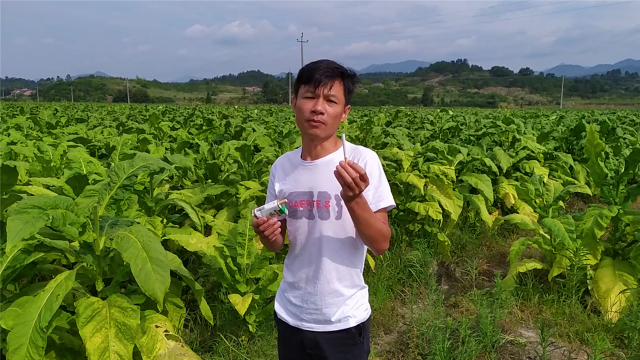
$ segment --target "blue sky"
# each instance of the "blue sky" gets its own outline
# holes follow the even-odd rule
[[[613,1],[368,1],[87,1],[4,1],[0,1],[1,29],[0,75],[35,78],[102,71],[114,76],[141,77],[169,81],[186,75],[208,77],[254,69],[272,73],[298,70],[300,66],[300,46],[296,41],[302,31],[310,43],[305,44],[305,62],[320,58],[331,58],[358,69],[374,63],[396,62],[409,59],[433,61],[463,58],[482,66],[503,65],[516,70],[526,65],[540,71],[563,62],[589,66],[631,58],[640,59],[640,0],[620,3]]]

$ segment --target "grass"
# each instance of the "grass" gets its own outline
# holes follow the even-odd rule
[[[508,269],[508,254],[511,243],[521,235],[520,230],[506,225],[493,233],[470,222],[457,228],[462,229],[451,234],[453,260],[447,265],[433,253],[434,245],[430,239],[394,240],[390,250],[381,257],[377,257],[375,271],[367,268],[365,276],[369,289],[372,308],[372,360],[435,359],[551,359],[603,359],[615,354],[618,358],[640,360],[640,333],[632,329],[640,329],[640,305],[633,306],[617,324],[607,324],[581,289],[583,285],[571,279],[578,278],[569,273],[564,282],[548,282],[544,273],[528,273],[522,277],[516,290],[509,293],[498,291],[498,285]],[[261,323],[255,334],[247,334],[232,308],[222,299],[214,298],[215,289],[207,289],[217,325],[211,327],[195,313],[187,322],[192,324],[183,335],[192,348],[206,360],[241,359],[277,359],[275,326],[271,320]]]

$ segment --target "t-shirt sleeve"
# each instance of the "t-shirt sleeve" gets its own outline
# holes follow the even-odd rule
[[[276,183],[276,167],[275,162],[271,167],[266,196],[266,202],[264,203],[268,203],[277,200]]]
[[[369,184],[363,193],[363,195],[367,201],[373,212],[383,209],[389,210],[393,209],[396,205],[392,194],[391,189],[378,155],[373,151],[369,158],[365,169],[369,179]]]

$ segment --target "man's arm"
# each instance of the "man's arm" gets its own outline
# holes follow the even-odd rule
[[[278,220],[275,218],[259,218],[257,219],[253,219],[252,224],[256,233],[258,234],[261,242],[269,251],[278,252],[284,247],[284,239],[286,235],[286,219]]]
[[[341,161],[337,167],[335,173],[337,179],[342,187],[341,195],[353,221],[356,229],[363,241],[372,251],[375,255],[381,255],[388,250],[390,241],[391,233],[390,227],[388,223],[388,216],[387,211],[383,209],[373,212],[363,193],[369,185],[369,178],[365,170],[357,164],[351,161],[347,163]]]
[[[372,251],[377,256],[381,255],[387,251],[389,247],[391,235],[391,231],[388,222],[388,216],[387,211],[383,209],[373,212],[363,195],[361,194],[354,199],[349,201],[345,201],[345,205],[349,212],[356,229],[363,241]]]

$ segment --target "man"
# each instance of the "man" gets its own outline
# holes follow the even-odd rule
[[[283,220],[262,218],[254,219],[253,226],[267,250],[277,252],[283,248],[285,236],[288,232],[289,250],[284,262],[283,278],[276,295],[274,314],[278,332],[278,351],[280,359],[347,360],[368,360],[370,349],[369,331],[371,310],[368,297],[368,288],[363,279],[363,272],[367,247],[377,256],[388,250],[391,234],[386,212],[396,206],[378,155],[368,148],[347,142],[345,151],[349,162],[344,161],[342,143],[337,134],[338,125],[346,120],[350,110],[350,103],[357,81],[356,74],[331,60],[319,60],[302,67],[295,81],[292,106],[302,139],[302,146],[279,157],[271,167],[266,202],[287,199],[288,216]]]

